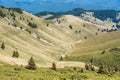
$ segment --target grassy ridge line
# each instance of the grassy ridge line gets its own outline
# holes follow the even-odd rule
[[[2,32],[0,37],[2,42],[3,41],[4,41],[6,45],[7,50],[1,51],[3,50],[0,50],[2,55],[6,56],[11,58],[11,56],[13,52],[17,48],[20,54],[20,58],[24,59],[27,63],[27,61],[32,55],[34,58],[36,63],[39,65],[48,64],[46,63],[58,61],[59,57],[71,49],[74,43],[79,40],[84,39],[85,36],[89,37],[94,36],[98,28],[98,26],[91,24],[76,17],[71,15],[66,15],[59,18],[58,19],[62,23],[58,23],[56,19],[52,20],[47,20],[47,21],[40,18],[24,11],[23,10],[23,14],[20,14],[14,11],[10,11],[4,8],[0,8],[0,10],[4,12],[6,15],[6,17],[4,18],[0,18],[0,31]],[[37,28],[31,28],[28,24],[29,22],[34,23],[37,25]],[[41,39],[38,39],[33,36],[34,34]],[[13,14],[16,16],[14,20],[13,18],[14,17],[10,15]],[[72,29],[70,29],[69,25],[72,25]],[[13,26],[14,23],[15,25],[16,23],[17,27]],[[20,28],[21,26],[23,29],[22,31]],[[103,27],[99,26],[100,29],[103,29],[101,28]],[[30,31],[26,31],[27,28]],[[48,24],[49,24],[49,26],[45,26]],[[78,32],[81,30],[81,33]],[[82,26],[85,25],[85,27]],[[100,31],[99,33],[101,33]]]
[[[96,51],[105,50],[103,49],[113,48],[119,46],[120,46],[120,34],[119,36],[120,32],[120,31],[116,31],[118,32],[113,32],[99,35],[83,41],[81,41],[78,43],[76,43],[71,53],[72,54],[81,54],[88,53]]]
[[[99,35],[83,41],[77,42],[75,46],[71,52],[70,55],[69,53],[65,60],[76,61],[81,61],[86,63],[90,63],[91,59],[93,59],[93,65],[99,66],[100,63],[104,63],[105,68],[106,67],[110,67],[113,68],[120,66],[119,61],[120,63],[120,58],[119,60],[120,55],[120,51],[109,51],[112,49],[116,48],[120,48],[120,31],[115,31],[117,32],[113,32]],[[105,53],[103,55],[102,53],[105,49]]]

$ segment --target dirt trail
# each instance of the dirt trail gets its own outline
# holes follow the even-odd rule
[[[56,63],[56,67],[59,68],[72,67],[79,67],[84,68],[85,67],[85,63],[81,62],[73,61],[57,61],[59,62],[54,62]],[[52,63],[49,63],[45,65],[37,65],[38,67],[51,68],[52,67]],[[97,68],[98,70],[98,67],[94,66],[96,70]]]

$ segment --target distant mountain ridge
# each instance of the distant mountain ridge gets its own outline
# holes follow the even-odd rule
[[[114,24],[107,24],[110,26],[102,26],[96,25],[81,19],[75,16],[71,15],[65,15],[57,19],[49,20],[44,20],[41,18],[27,12],[23,11],[19,8],[7,8],[3,6],[1,6],[0,9],[0,45],[3,43],[5,43],[6,48],[3,50],[4,49],[0,48],[0,61],[5,62],[3,63],[15,64],[22,65],[20,64],[26,65],[28,60],[32,55],[37,65],[41,67],[43,66],[47,67],[50,65],[55,61],[59,61],[60,57],[66,55],[68,51],[72,49],[75,42],[81,40],[85,40],[91,37],[106,33],[108,32],[104,30],[104,29],[108,28],[109,30],[113,29],[112,26]],[[12,54],[15,49],[19,50],[19,56],[17,59],[12,57]],[[76,9],[75,11],[77,10],[82,13],[85,11],[83,10]],[[63,13],[59,13],[60,16]],[[119,30],[116,27],[114,30],[116,29]]]
[[[67,15],[68,14],[76,16],[80,16],[80,14],[82,14],[86,12],[87,11],[81,8],[76,8],[70,11],[64,12],[53,12],[45,11],[38,13],[34,14],[36,15],[40,17],[40,16],[44,16],[49,14],[54,15],[46,19],[52,19],[57,18],[63,15]]]
[[[87,10],[80,8],[76,8],[70,11],[64,12],[51,12],[45,11],[38,13],[34,14],[36,15],[40,17],[40,16],[44,16],[49,14],[54,15],[47,18],[45,19],[52,19],[57,18],[63,15],[67,15],[68,14],[76,16],[81,16],[81,14],[88,12],[93,12],[94,14],[93,15],[94,17],[104,21],[105,20],[108,18],[111,18],[113,22],[118,23],[120,20],[120,18],[117,19],[116,16],[119,15],[120,11],[112,10],[113,9],[109,10],[111,9],[107,10]]]

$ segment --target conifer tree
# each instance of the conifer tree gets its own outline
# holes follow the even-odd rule
[[[13,53],[12,57],[15,57],[15,53],[16,54],[14,50]]]
[[[16,58],[20,57],[19,56],[19,54],[17,50],[16,52]]]
[[[13,53],[12,57],[17,58],[19,57],[19,55],[18,51],[13,51]]]
[[[3,49],[5,49],[5,45],[3,41],[1,47]]]
[[[69,28],[72,29],[72,25],[69,25]]]
[[[98,73],[102,74],[106,71],[104,71],[104,67],[103,63],[100,63],[100,64],[99,68]]]
[[[32,70],[36,70],[36,65],[34,61],[33,57],[31,57],[28,62],[28,66],[27,64],[26,68]]]
[[[52,65],[52,69],[55,70],[57,70],[56,65],[54,62]]]

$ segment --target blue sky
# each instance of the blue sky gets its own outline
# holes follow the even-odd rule
[[[54,12],[52,11],[57,12],[62,11],[66,11],[70,10],[74,8],[78,8],[78,7],[91,10],[92,9],[111,9],[120,10],[120,5],[119,7],[120,3],[120,0],[0,0],[0,5],[3,5],[7,7],[19,7],[25,10],[30,12],[34,12],[35,14],[35,12],[44,11],[50,11]]]

